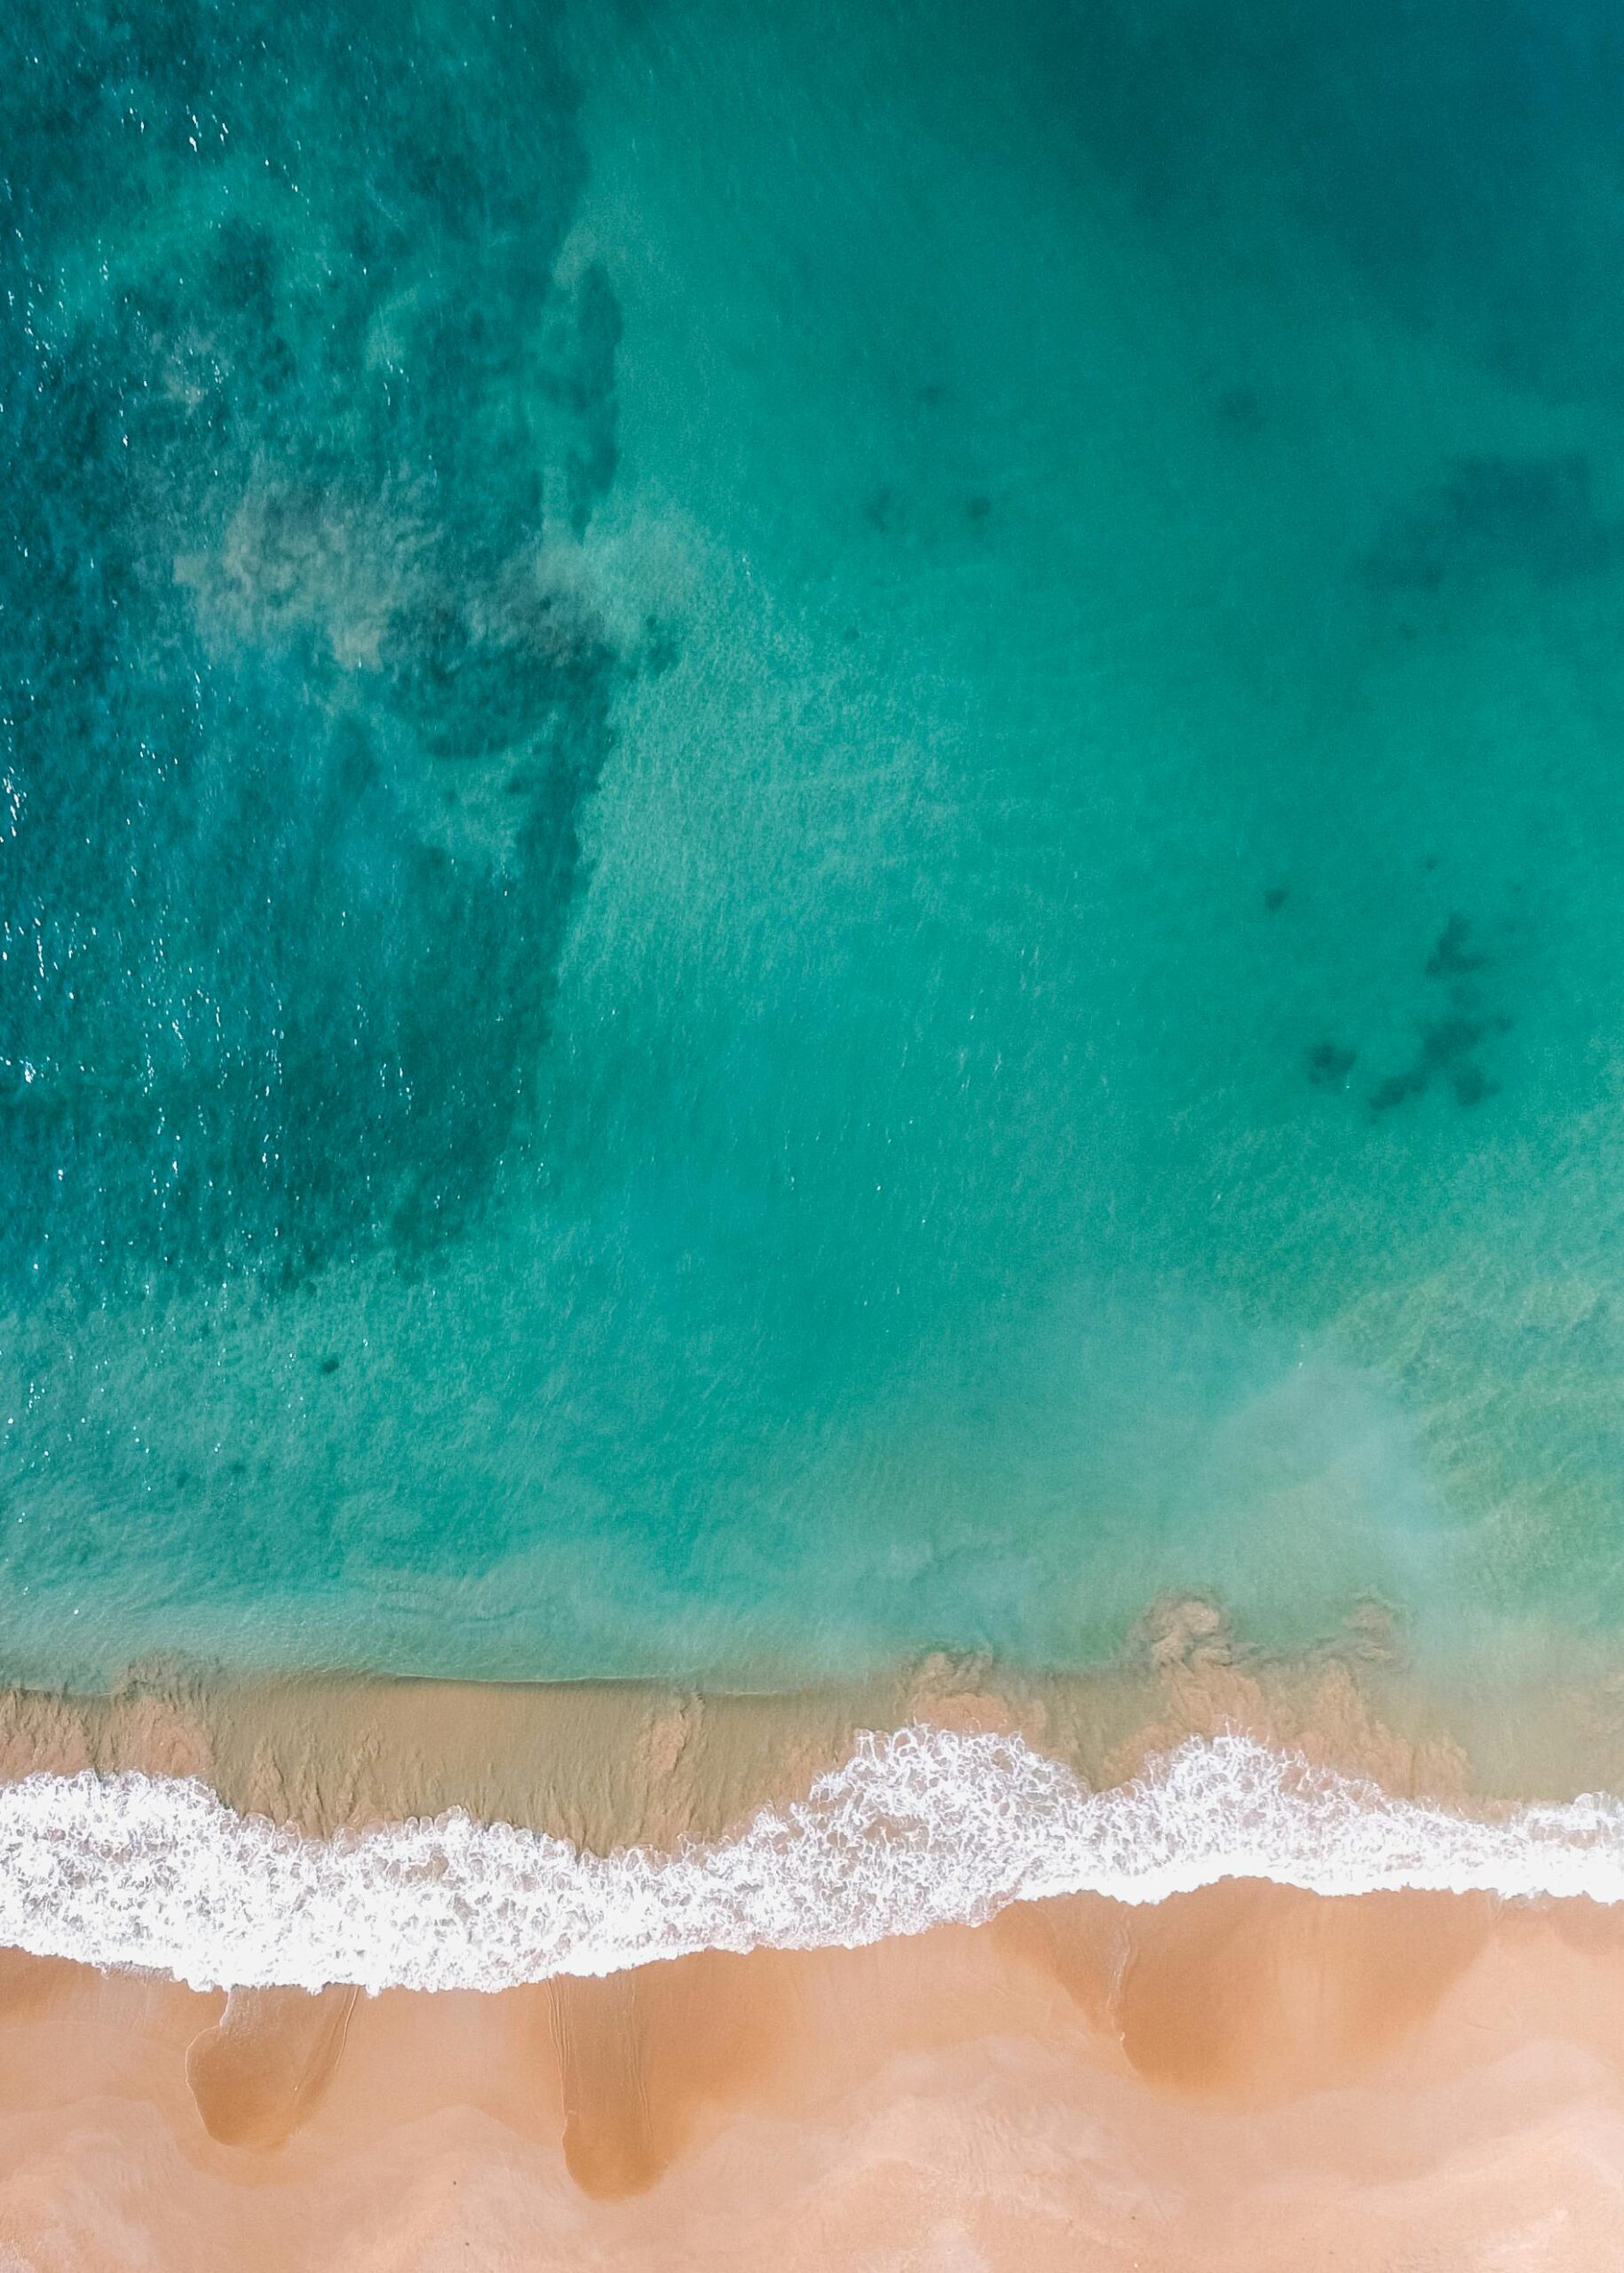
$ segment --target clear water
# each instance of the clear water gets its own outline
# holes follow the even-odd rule
[[[1211,1588],[1256,1639],[1300,1643],[1374,1596],[1438,1652],[1524,1634],[1609,1639],[1623,1621],[1624,309],[1624,32],[1600,0],[1376,0],[1353,12],[1319,0],[586,0],[563,9],[21,0],[0,27],[4,738],[0,851],[1,1670],[84,1680],[155,1649],[478,1675],[796,1674],[940,1644],[1066,1665],[1109,1651],[1161,1588]]]

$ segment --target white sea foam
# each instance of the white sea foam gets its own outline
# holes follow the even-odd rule
[[[0,1788],[0,1944],[107,1965],[162,1968],[197,1986],[280,1984],[499,1988],[560,1974],[592,1975],[699,1950],[857,1944],[954,1921],[981,1921],[1014,1899],[1090,1890],[1141,1904],[1230,1876],[1262,1877],[1330,1894],[1411,1888],[1624,1899],[1624,1804],[1609,1798],[1523,1808],[1491,1820],[1405,1801],[1236,1736],[1185,1743],[1134,1783],[1097,1794],[1022,1741],[920,1727],[861,1738],[853,1757],[796,1804],[762,1810],[736,1837],[670,1855],[638,1848],[596,1857],[548,1835],[450,1815],[319,1841],[233,1812],[201,1783],[132,1775],[35,1776]]]

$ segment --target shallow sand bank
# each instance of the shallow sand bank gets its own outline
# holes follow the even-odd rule
[[[1612,2268],[1624,2206],[1624,1915],[1581,1903],[1505,1906],[1445,1895],[1324,1898],[1239,1881],[1140,1910],[1091,1897],[1017,1906],[982,1928],[951,1928],[864,1950],[701,1956],[614,1976],[490,1995],[215,1994],[12,1955],[0,1960],[0,2263],[11,2273],[213,2273],[220,2266],[375,2273],[714,2266],[775,2273],[1043,2273],[1043,2268],[1298,2273],[1340,2268]]]
[[[942,1654],[858,1683],[796,1690],[685,1689],[657,1683],[466,1684],[343,1675],[244,1679],[184,1665],[142,1666],[107,1695],[0,1689],[0,1783],[32,1773],[129,1770],[201,1778],[234,1809],[321,1834],[463,1809],[474,1818],[549,1833],[590,1850],[719,1838],[763,1805],[794,1799],[850,1758],[857,1733],[922,1723],[964,1732],[1016,1734],[1098,1790],[1121,1784],[1185,1738],[1236,1730],[1408,1798],[1565,1801],[1583,1791],[1624,1792],[1624,1668],[1493,1663],[1492,1676],[1420,1677],[1375,1612],[1296,1658],[1268,1657],[1237,1642],[1216,1607],[1195,1599],[1153,1604],[1121,1660],[1085,1674],[1038,1674]]]

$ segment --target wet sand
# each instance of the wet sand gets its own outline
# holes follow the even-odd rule
[[[858,1732],[922,1722],[962,1731],[1016,1733],[1100,1790],[1125,1782],[1185,1738],[1236,1730],[1346,1774],[1371,1778],[1391,1794],[1461,1806],[1624,1791],[1624,1674],[1615,1667],[1492,1661],[1492,1675],[1419,1676],[1381,1614],[1373,1610],[1319,1647],[1288,1659],[1248,1650],[1210,1603],[1172,1598],[1153,1605],[1121,1659],[1088,1673],[1039,1674],[943,1654],[839,1687],[690,1689],[655,1683],[465,1684],[347,1675],[247,1678],[181,1664],[143,1665],[106,1695],[0,1688],[0,1780],[87,1769],[201,1778],[234,1808],[319,1835],[457,1810],[558,1835],[590,1850],[722,1838],[761,1807],[802,1797],[816,1777],[848,1761]]]
[[[0,2264],[10,2273],[215,2273],[218,2268],[440,2273],[442,2269],[761,2268],[763,2273],[1046,2273],[1046,2269],[1255,2273],[1615,2266],[1624,2199],[1624,1917],[1581,1903],[1499,1908],[1479,1899],[1411,1894],[1335,1899],[1234,1881],[1145,1910],[1081,1897],[865,1950],[715,1956],[500,1994],[210,1993],[12,1955],[0,1960]]]

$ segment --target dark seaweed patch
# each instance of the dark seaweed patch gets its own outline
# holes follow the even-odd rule
[[[1357,1060],[1357,1051],[1327,1041],[1317,1044],[1308,1054],[1309,1080],[1318,1087],[1344,1089]]]
[[[1463,977],[1484,969],[1486,958],[1472,946],[1471,924],[1465,917],[1455,912],[1449,916],[1423,968],[1423,975],[1429,978]]]
[[[1457,1067],[1452,1074],[1452,1083],[1457,1101],[1462,1106],[1470,1108],[1494,1093],[1497,1085],[1489,1080],[1478,1065],[1469,1063]]]
[[[1383,1081],[1371,1092],[1370,1104],[1373,1113],[1381,1114],[1422,1093],[1428,1084],[1429,1075],[1422,1065],[1416,1064]]]
[[[1408,1061],[1379,1079],[1367,1094],[1372,1118],[1381,1118],[1424,1096],[1438,1083],[1446,1086],[1462,1108],[1472,1108],[1496,1094],[1500,1086],[1484,1063],[1485,1049],[1511,1028],[1510,1018],[1485,1001],[1480,976],[1491,968],[1491,957],[1478,946],[1474,926],[1467,916],[1453,912],[1444,923],[1421,970],[1423,981],[1446,987],[1445,1008],[1429,1011],[1419,1019],[1416,1048]],[[1307,1077],[1312,1086],[1329,1090],[1348,1091],[1359,1055],[1354,1048],[1327,1039],[1310,1049],[1306,1057]]]
[[[1580,453],[1524,459],[1489,455],[1460,457],[1434,492],[1394,515],[1365,559],[1365,574],[1379,589],[1436,589],[1453,580],[1513,569],[1555,582],[1612,569],[1624,562],[1624,519],[1604,511],[1596,496],[1592,463]]]
[[[1422,967],[1422,978],[1434,983],[1447,981],[1447,1009],[1422,1021],[1417,1053],[1410,1064],[1378,1085],[1369,1099],[1373,1113],[1380,1115],[1427,1091],[1437,1080],[1446,1082],[1462,1108],[1472,1108],[1497,1092],[1498,1086],[1482,1065],[1480,1052],[1492,1037],[1509,1032],[1511,1020],[1502,1012],[1485,1008],[1477,981],[1491,960],[1476,944],[1473,925],[1462,914],[1451,913]]]
[[[0,558],[1,757],[17,821],[4,851],[0,985],[0,1276],[99,1290],[124,1271],[308,1271],[383,1239],[408,1259],[463,1224],[524,1134],[580,860],[579,821],[606,753],[617,661],[576,575],[556,566],[614,479],[617,304],[601,266],[566,288],[552,274],[582,178],[571,92],[542,11],[450,20],[424,5],[337,12],[293,0],[51,9],[28,0],[0,28],[0,116],[12,286],[0,309],[0,449],[10,511]]]

